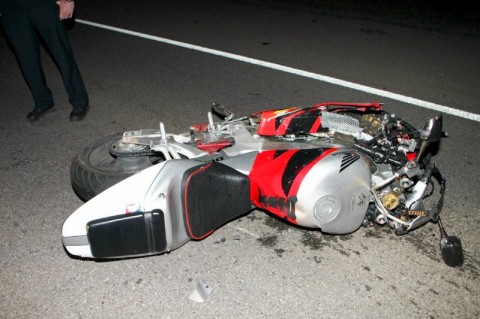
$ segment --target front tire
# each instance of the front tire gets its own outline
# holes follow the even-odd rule
[[[116,133],[100,139],[90,144],[73,158],[70,171],[71,184],[75,192],[82,200],[87,201],[113,185],[142,170],[158,163],[165,159],[159,154],[139,155],[138,146],[136,146],[136,152],[130,155],[122,156],[113,155],[110,151],[113,143],[118,143],[122,136],[122,133]],[[145,145],[145,150],[149,147]],[[148,154],[147,150],[144,154]]]

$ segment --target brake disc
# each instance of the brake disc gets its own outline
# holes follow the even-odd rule
[[[150,149],[150,147],[146,145],[133,144],[129,143],[123,143],[121,139],[117,139],[109,147],[109,151],[113,156],[120,157],[128,157],[147,156],[151,156],[156,154],[156,152]]]

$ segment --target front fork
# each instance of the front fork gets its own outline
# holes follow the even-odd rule
[[[394,221],[396,235],[402,235],[431,221],[438,224],[440,231],[440,247],[443,261],[450,267],[458,267],[463,265],[464,259],[462,244],[459,238],[455,236],[448,236],[444,228],[440,218],[440,213],[443,208],[444,200],[444,196],[446,188],[446,180],[440,172],[435,164],[428,164],[420,178],[417,182],[405,204],[406,213],[410,216],[418,216],[412,220],[408,222],[389,214],[386,209],[380,201],[376,193],[377,189],[372,188],[372,192],[376,200],[377,207],[382,212],[386,212],[383,217]],[[425,193],[433,177],[439,183],[439,198],[430,210],[425,209],[424,200],[426,198]],[[399,177],[398,173],[391,177],[392,181],[395,177]],[[408,175],[408,171],[405,173]]]
[[[445,190],[446,188],[446,180],[440,172],[438,168],[435,164],[429,164],[425,169],[424,173],[414,187],[412,191],[413,195],[409,197],[406,203],[406,207],[410,216],[418,216],[408,225],[396,223],[395,232],[398,235],[402,235],[427,223],[431,221],[432,222],[437,223],[440,217],[440,213],[443,207]],[[439,193],[440,197],[430,210],[425,209],[424,201],[426,189],[431,182],[432,176],[437,181],[440,187]]]

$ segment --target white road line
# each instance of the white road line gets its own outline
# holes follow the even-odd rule
[[[76,18],[76,22],[87,25],[120,33],[155,41],[206,53],[230,59],[252,64],[316,80],[364,92],[410,104],[467,119],[480,122],[480,115],[473,113],[445,106],[387,91],[378,89],[355,83],[334,78],[278,64],[230,53],[177,41],[165,38],[128,30],[88,21]]]

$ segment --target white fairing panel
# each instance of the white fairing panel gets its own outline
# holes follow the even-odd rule
[[[163,162],[146,169],[122,181],[106,190],[84,204],[65,220],[62,231],[62,237],[65,247],[70,254],[85,257],[92,257],[87,237],[87,223],[94,220],[106,217],[139,211],[143,210],[143,203],[146,195],[151,185],[166,162]]]

